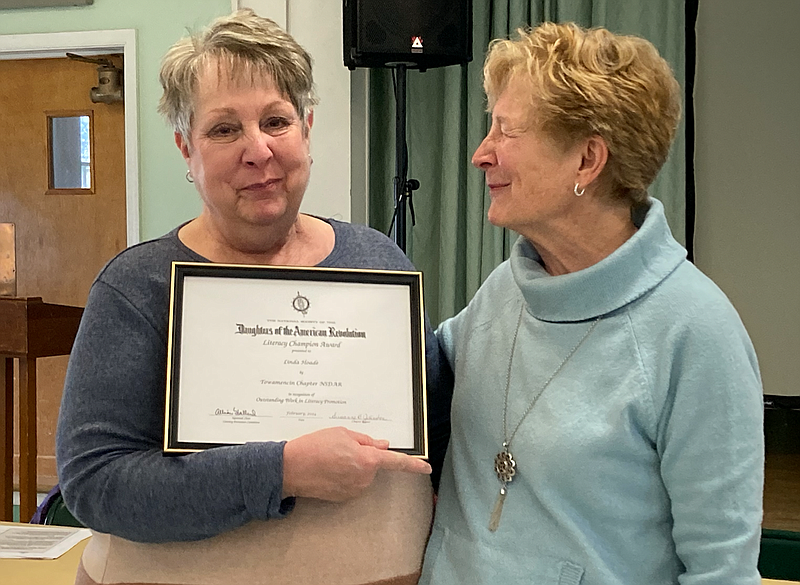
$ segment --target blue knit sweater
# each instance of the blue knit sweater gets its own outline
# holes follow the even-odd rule
[[[672,238],[659,202],[653,199],[637,233],[610,256],[588,269],[556,277],[547,275],[533,246],[522,238],[515,245],[510,259],[495,270],[463,312],[442,324],[437,333],[457,378],[452,407],[452,435],[443,473],[433,533],[426,556],[421,584],[520,583],[543,585],[757,585],[763,475],[762,392],[756,357],[738,314],[721,291],[685,258],[685,250]],[[510,375],[507,414],[508,433],[512,433],[534,397],[597,318],[597,326],[543,392],[515,434],[510,447],[519,467],[509,489],[498,531],[490,532],[487,524],[500,487],[492,465],[502,444],[505,388],[514,331],[523,308]]]

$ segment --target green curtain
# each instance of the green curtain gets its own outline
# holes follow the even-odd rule
[[[482,84],[482,65],[489,40],[514,34],[519,27],[544,21],[573,21],[583,26],[602,26],[616,33],[639,35],[651,41],[672,66],[679,82],[684,85],[684,0],[473,0],[473,61],[467,65],[447,67],[420,72],[407,72],[407,140],[409,155],[409,178],[419,179],[421,186],[412,196],[417,222],[413,228],[408,215],[407,254],[424,275],[425,307],[434,325],[462,310],[489,273],[508,256],[509,248],[518,235],[490,225],[485,218],[489,200],[482,173],[470,165],[470,157],[487,132],[489,119]],[[394,206],[392,181],[395,174],[395,104],[391,69],[370,70],[369,127],[369,225],[387,234]],[[676,239],[685,243],[685,143],[683,121],[669,159],[649,193],[663,201]]]

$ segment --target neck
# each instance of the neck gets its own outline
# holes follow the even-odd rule
[[[633,235],[637,230],[631,218],[630,206],[626,203],[598,203],[595,198],[595,204],[582,200],[580,206],[575,206],[569,212],[543,225],[519,232],[532,243],[541,257],[547,272],[554,276],[578,271],[589,267],[599,262],[611,254]]]
[[[205,212],[179,230],[179,237],[185,245],[213,262],[222,263],[285,266],[313,266],[322,261],[333,250],[334,234],[330,225],[310,216],[298,215],[290,225],[283,227],[272,226],[249,230],[244,230],[231,234],[219,229],[211,216]]]

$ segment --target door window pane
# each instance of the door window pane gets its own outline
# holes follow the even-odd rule
[[[58,190],[65,189],[72,190],[92,190],[91,175],[91,119],[89,115],[77,115],[75,116],[49,116],[50,148],[50,166],[51,172],[49,189]]]

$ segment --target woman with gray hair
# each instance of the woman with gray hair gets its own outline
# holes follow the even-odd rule
[[[174,128],[175,141],[188,166],[187,178],[199,192],[203,205],[199,216],[160,238],[131,247],[109,262],[94,282],[70,360],[58,427],[57,454],[60,482],[68,509],[95,533],[84,554],[78,583],[329,584],[416,583],[433,510],[428,462],[387,449],[388,442],[340,427],[321,430],[284,442],[255,442],[172,457],[162,456],[171,265],[173,261],[235,264],[414,270],[405,255],[383,235],[368,228],[299,213],[312,162],[308,152],[315,100],[309,54],[273,22],[246,10],[214,21],[206,31],[175,43],[163,60],[160,79],[164,90],[159,109]],[[439,349],[431,332],[430,366],[434,372]]]
[[[436,333],[456,377],[451,414],[452,433],[441,482],[435,520],[420,583],[436,585],[492,582],[573,585],[757,585],[763,473],[762,393],[756,355],[738,315],[723,293],[686,259],[686,251],[672,238],[661,203],[646,193],[665,160],[679,120],[679,87],[668,65],[647,40],[569,24],[545,23],[513,40],[497,40],[490,46],[484,69],[492,126],[471,160],[484,173],[491,200],[487,219],[521,234],[508,259],[492,273],[463,312],[442,324]]]

